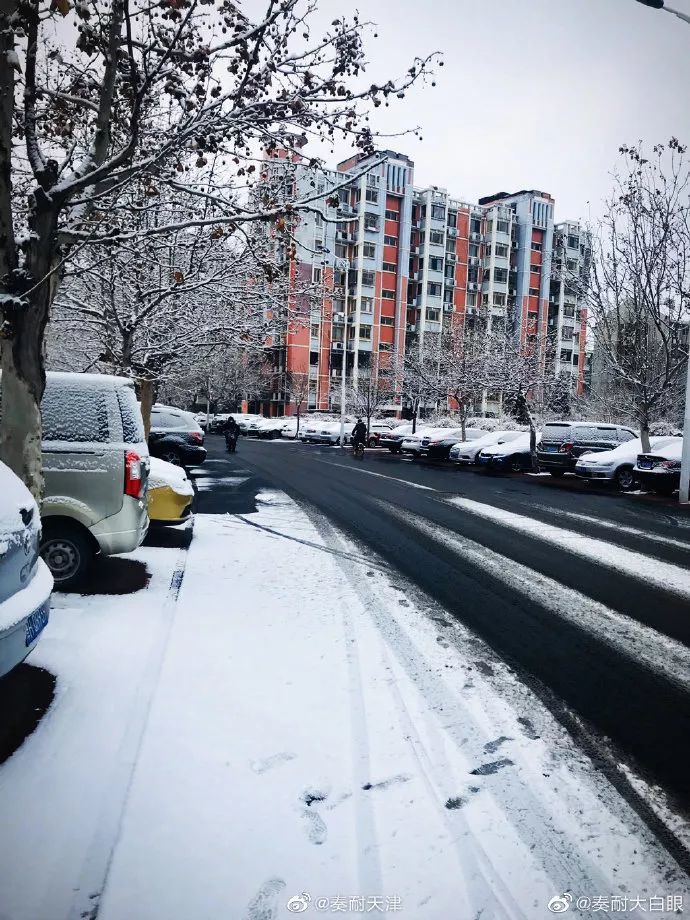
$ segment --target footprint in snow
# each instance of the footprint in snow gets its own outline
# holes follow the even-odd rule
[[[490,775],[494,774],[504,767],[507,766],[513,765],[513,761],[507,758],[506,758],[485,764],[469,772],[473,775]]]
[[[400,774],[376,783],[368,782],[361,787],[365,791],[376,789],[385,789],[393,785],[401,783],[407,782],[412,778],[408,775],[404,774]]]
[[[532,722],[529,718],[523,717],[518,717],[518,721],[523,727],[525,735],[531,740],[538,740],[540,736],[536,730]]]
[[[301,811],[302,817],[305,823],[306,827],[307,836],[310,842],[316,845],[322,845],[326,841],[328,834],[328,829],[317,809],[319,805],[327,800],[328,796],[328,792],[313,788],[308,788],[301,794],[300,798],[304,805]]]
[[[468,794],[464,796],[457,796],[448,798],[445,804],[446,809],[451,810],[456,810],[462,808],[470,800],[470,796],[475,794],[480,791],[479,787],[471,786],[468,790]]]
[[[262,774],[282,764],[296,758],[296,754],[289,752],[279,752],[264,759],[252,761],[250,765],[252,770],[258,774]]]
[[[484,746],[484,753],[493,753],[504,743],[513,739],[507,736],[500,736],[500,737],[491,742],[487,742]]]
[[[244,920],[274,920],[277,916],[278,906],[277,902],[278,896],[286,887],[286,883],[281,878],[271,878],[264,883],[248,904]]]

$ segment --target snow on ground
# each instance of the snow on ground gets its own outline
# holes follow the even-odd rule
[[[475,638],[438,606],[315,514],[307,514],[278,491],[257,495],[258,513],[246,516],[198,516],[177,604],[169,588],[178,550],[139,550],[153,574],[150,588],[127,597],[62,597],[34,660],[58,674],[58,699],[34,735],[0,771],[0,811],[11,847],[0,862],[0,918],[11,920],[60,920],[97,909],[99,920],[275,920],[295,915],[287,907],[307,904],[306,913],[396,913],[411,920],[534,918],[551,916],[545,905],[554,897],[686,895],[688,880],[527,688]]]

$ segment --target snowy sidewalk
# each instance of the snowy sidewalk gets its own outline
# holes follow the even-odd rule
[[[99,907],[98,920],[270,920],[298,913],[394,913],[414,919],[548,917],[547,901],[568,890],[578,895],[617,895],[622,889],[646,897],[685,891],[683,876],[532,696],[498,662],[488,663],[483,645],[450,622],[426,600],[406,593],[375,560],[366,559],[324,521],[313,521],[283,495],[265,492],[258,497],[260,512],[247,518],[198,516],[175,620],[115,852]]]

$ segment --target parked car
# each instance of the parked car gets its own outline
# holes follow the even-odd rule
[[[423,438],[421,444],[421,448],[422,456],[426,451],[426,456],[431,460],[448,460],[451,448],[462,440],[462,428],[456,429],[446,429],[446,432],[440,436],[436,436],[427,441]],[[467,428],[465,432],[465,441],[470,441],[480,438],[484,432],[478,429]]]
[[[578,478],[601,481],[615,482],[621,490],[627,491],[633,488],[638,481],[634,470],[638,455],[642,452],[641,438],[636,438],[608,451],[582,454],[576,464],[575,473]],[[679,438],[667,436],[668,437],[650,437],[650,445],[656,451],[683,440]]]
[[[372,421],[369,426],[368,439],[368,447],[380,447],[380,441],[382,436],[390,436],[396,429],[396,425],[395,421]]]
[[[283,421],[283,424],[280,431],[281,438],[290,439],[296,439],[298,436],[298,421],[296,417],[293,417]],[[305,422],[304,418],[300,418],[299,423],[299,435],[302,436],[305,426]]]
[[[39,554],[41,523],[37,504],[21,480],[4,464],[0,462],[0,489],[2,493],[2,509],[0,513],[0,678],[25,659],[35,646],[41,633],[48,621],[53,578],[47,566]]]
[[[455,444],[449,452],[449,459],[462,465],[475,464],[480,451],[491,446],[510,443],[525,432],[515,430],[485,432],[478,438]]]
[[[477,464],[488,472],[504,471],[519,472],[530,470],[532,466],[530,446],[530,432],[521,432],[519,436],[503,443],[497,443],[481,449],[477,457]]]
[[[66,590],[76,587],[85,577],[96,554],[110,555],[132,551],[143,541],[149,525],[145,497],[150,456],[132,380],[110,375],[48,372],[45,392],[42,400],[44,495],[41,508],[42,522],[41,553],[54,578],[56,587]]]
[[[249,425],[246,432],[247,436],[252,436],[261,439],[272,439],[280,437],[282,429],[285,424],[285,417],[264,417],[253,421]]]
[[[309,421],[305,427],[302,439],[307,443],[317,443],[335,445],[340,445],[340,422]],[[349,443],[352,424],[346,421],[344,438],[345,444]]]
[[[263,416],[254,414],[238,413],[232,413],[233,417],[239,426],[241,434],[246,436],[248,432],[250,425],[255,422],[263,420]]]
[[[633,470],[643,489],[662,495],[671,495],[680,487],[680,482],[682,447],[682,439],[675,439],[673,443],[662,448],[656,446],[653,452],[640,454]]]
[[[228,413],[215,413],[210,421],[209,428],[209,433],[220,433],[223,429],[223,427],[231,415]]]
[[[409,434],[404,437],[400,446],[402,453],[411,454],[415,456],[419,456],[422,450],[421,443],[423,439],[429,440],[435,436],[439,436],[449,429],[424,427],[419,429],[413,434]]]
[[[151,425],[149,437],[149,448],[151,455],[178,466],[199,465],[205,461],[207,453],[204,443],[204,433],[192,414],[178,408],[157,404],[151,409]]]
[[[402,443],[405,437],[412,434],[412,424],[402,424],[392,429],[387,433],[382,433],[379,437],[379,446],[387,448],[392,453],[400,453],[402,449]]]
[[[151,526],[174,526],[185,522],[191,515],[191,510],[194,494],[193,488],[183,468],[166,462],[153,456],[150,461],[150,468],[147,493],[148,511]]]
[[[552,476],[561,476],[568,472],[574,472],[578,460],[584,453],[601,452],[611,450],[637,437],[637,433],[628,427],[599,422],[584,422],[554,421],[544,424],[541,441],[537,446],[537,456],[540,470],[548,471]]]
[[[207,417],[207,412],[197,412],[192,415],[204,432],[210,431],[211,425],[215,417],[213,413],[209,413]]]

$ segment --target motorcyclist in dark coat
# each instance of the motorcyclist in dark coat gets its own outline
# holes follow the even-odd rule
[[[367,436],[367,429],[366,425],[361,418],[358,418],[357,422],[352,431],[351,438],[354,449],[360,444],[366,446]]]
[[[234,449],[235,446],[240,433],[240,427],[232,416],[229,417],[224,424],[223,429],[227,447]]]

